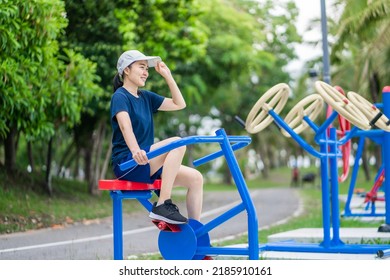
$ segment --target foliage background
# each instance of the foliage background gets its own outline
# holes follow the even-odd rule
[[[306,64],[300,77],[293,77],[284,69],[296,56],[294,45],[304,43],[296,28],[298,11],[293,1],[193,0],[120,0],[116,1],[36,0],[31,1],[13,0],[0,0],[0,134],[0,171],[4,179],[0,185],[5,190],[19,187],[14,182],[21,179],[25,188],[51,195],[58,191],[52,181],[61,177],[86,183],[86,193],[98,195],[97,186],[98,179],[112,177],[110,162],[111,136],[108,111],[117,57],[125,50],[135,48],[147,54],[160,55],[171,68],[188,104],[186,111],[158,114],[156,121],[156,137],[160,139],[175,135],[186,136],[201,132],[212,133],[218,127],[223,127],[230,134],[246,134],[233,118],[237,115],[244,119],[255,102],[267,89],[280,82],[288,83],[292,89],[290,100],[281,114],[285,114],[304,96],[313,92],[312,80],[307,73],[314,69],[318,75],[313,79],[322,79],[321,56]],[[386,0],[341,0],[334,3],[339,17],[328,18],[332,69],[332,82],[348,89],[359,89],[361,94],[373,102],[380,101],[380,90],[388,83],[390,51],[389,17],[390,3]],[[291,165],[290,158],[307,157],[302,149],[291,140],[281,136],[279,129],[273,125],[253,136],[251,147],[237,155],[246,175],[268,177],[270,170]],[[368,140],[363,162],[366,178],[370,179],[369,159],[374,158],[376,166],[381,163],[380,147]],[[152,71],[146,87],[163,95],[169,94],[162,80]],[[186,163],[191,164],[192,160],[217,148],[195,146],[188,149]],[[206,173],[211,169],[215,169],[214,177],[230,183],[230,175],[222,164],[216,170],[214,166],[205,166],[201,171]],[[306,130],[302,135],[311,143],[313,136]],[[311,27],[318,27],[320,20],[314,20]],[[314,159],[309,158],[310,164],[314,166]]]

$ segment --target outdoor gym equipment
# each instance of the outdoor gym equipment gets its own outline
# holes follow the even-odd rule
[[[357,177],[359,166],[359,161],[362,155],[364,147],[365,141],[366,136],[362,135],[359,140],[358,147],[355,158],[355,162],[354,164],[349,187],[346,201],[344,209],[343,217],[379,217],[386,216],[386,212],[377,212],[376,201],[385,201],[385,197],[378,196],[378,192],[381,187],[383,189],[384,178],[385,174],[384,165],[380,167],[375,177],[373,185],[370,191],[364,194],[364,199],[363,204],[367,204],[364,208],[365,212],[357,211],[352,211],[351,205],[356,185]]]
[[[313,94],[306,97],[297,103],[286,116],[284,120],[287,124],[294,132],[298,134],[300,133],[309,127],[308,123],[303,121],[304,116],[310,116],[312,120],[316,119],[322,111],[324,104],[324,102],[321,96],[317,94]],[[284,136],[289,137],[291,136],[287,131],[282,128],[281,131]]]
[[[343,182],[348,178],[350,166],[349,162],[350,158],[351,150],[351,140],[350,140],[340,147],[340,148],[342,152],[343,171],[341,175],[339,177],[339,182]],[[350,131],[351,127],[351,126],[350,122],[346,120],[343,116],[339,114],[338,116],[338,120],[340,129],[337,130],[337,136],[340,138],[344,137],[346,132]],[[333,110],[331,106],[327,106],[326,115],[327,118],[332,114]],[[335,86],[336,91],[337,90],[344,95],[346,95],[345,94],[344,90],[340,87],[339,86]],[[329,126],[329,130],[330,128],[332,126]]]
[[[389,125],[390,122],[386,115],[381,112],[379,108],[384,107],[384,104],[373,104],[357,93],[350,91],[347,95],[351,102],[360,108],[367,118],[371,119],[370,125],[374,128],[368,131],[360,131],[357,136],[359,136],[358,147],[355,158],[355,162],[352,174],[348,193],[343,216],[346,217],[375,217],[386,216],[386,224],[388,225],[390,220],[387,207],[385,212],[378,213],[375,202],[378,201],[384,201],[385,197],[378,197],[377,192],[382,187],[385,182],[385,173],[386,159],[376,175],[372,189],[366,193],[364,203],[366,203],[365,211],[371,209],[371,212],[358,213],[351,211],[351,203],[354,193],[354,189],[356,185],[356,181],[359,168],[359,161],[363,153],[366,137],[382,147],[382,156],[385,160],[388,156],[384,152],[389,149],[385,140],[390,129]],[[385,87],[383,91],[383,98],[387,100],[389,87]],[[390,231],[388,226],[381,226],[380,230]],[[387,191],[388,187],[383,188]]]
[[[245,126],[246,130],[250,133],[257,133],[267,127],[272,121],[272,117],[268,115],[268,110],[273,109],[278,114],[284,107],[288,99],[290,90],[288,85],[284,83],[281,83],[274,86],[264,93],[261,97],[255,104],[249,113],[246,120]]]
[[[369,192],[366,193],[364,203],[375,203],[375,201],[384,201],[384,197],[378,197],[378,192],[380,188],[381,188],[384,181],[384,167],[382,164],[382,166],[379,170],[377,175],[375,179],[375,182],[372,188]]]
[[[321,253],[347,253],[374,254],[381,250],[389,249],[390,245],[345,244],[340,238],[340,226],[338,192],[338,177],[337,158],[342,156],[338,146],[345,144],[359,129],[370,129],[369,121],[361,111],[351,102],[344,96],[335,89],[324,82],[319,81],[314,84],[318,92],[329,106],[330,104],[335,111],[325,121],[321,126],[317,126],[314,122],[316,115],[314,109],[305,111],[316,98],[307,97],[296,105],[291,111],[293,116],[297,114],[296,118],[292,117],[284,120],[272,109],[268,109],[266,104],[258,104],[257,108],[261,108],[267,110],[281,130],[286,132],[304,149],[312,155],[320,159],[321,165],[322,211],[323,233],[323,239],[320,244],[308,243],[299,243],[292,241],[277,242],[260,245],[259,249],[266,251],[312,252]],[[329,128],[329,136],[327,130],[332,123],[339,114],[341,115],[356,126],[340,140],[337,139],[336,128]],[[302,131],[296,127],[312,128],[315,133],[314,141],[319,145],[319,152],[315,149],[296,133]],[[300,126],[299,121],[307,123],[307,126]]]
[[[390,122],[388,118],[380,111],[378,107],[367,100],[362,96],[357,93],[351,91],[347,93],[348,98],[355,104],[355,106],[359,107],[365,116],[371,120],[370,122],[370,126],[373,127],[377,127],[385,131],[390,132]]]
[[[374,182],[375,182],[373,186],[370,191],[365,194],[365,196],[364,203],[368,203],[366,208],[367,210],[370,206],[371,203],[375,214],[375,202],[378,201],[385,201],[385,197],[380,197],[378,196],[378,192],[382,186],[382,185],[384,181],[384,167],[382,164],[382,166],[379,170]],[[384,215],[385,214],[381,215],[384,216]]]
[[[180,232],[162,230],[159,234],[158,243],[160,252],[164,259],[189,260],[200,260],[210,255],[246,255],[250,259],[259,259],[258,223],[256,211],[252,201],[244,179],[233,151],[242,148],[250,144],[251,138],[247,136],[227,136],[224,129],[217,130],[215,136],[191,136],[177,140],[169,144],[147,153],[148,158],[150,159],[176,148],[187,145],[205,143],[218,143],[222,149],[192,162],[195,167],[208,162],[221,156],[224,156],[241,198],[242,202],[205,224],[195,220],[189,219],[189,224],[179,224]],[[113,219],[114,259],[118,260],[123,259],[122,203],[122,199],[136,199],[150,212],[152,208],[152,204],[149,200],[152,196],[154,191],[160,187],[149,184],[139,184],[140,188],[133,189],[129,187],[124,188],[124,184],[130,186],[135,182],[131,182],[116,180],[101,180],[99,183],[99,189],[110,190],[113,203]],[[209,232],[218,226],[244,211],[247,211],[248,227],[248,246],[244,248],[236,248],[214,247],[210,245],[210,241]],[[135,160],[131,160],[120,165],[121,170],[126,170],[131,168],[136,165]]]
[[[390,249],[386,249],[388,250],[378,250],[377,255],[378,258],[386,258],[390,257]]]
[[[346,119],[357,127],[363,130],[368,130],[371,128],[370,123],[367,118],[355,104],[353,103],[345,96],[335,88],[328,84],[320,81],[315,82],[315,87],[319,94],[321,95],[325,102]]]
[[[355,137],[360,137],[358,149],[355,159],[355,163],[351,180],[350,186],[355,186],[358,168],[358,162],[362,154],[364,143],[364,138],[368,137],[375,142],[382,146],[383,163],[385,171],[384,178],[390,176],[390,168],[386,168],[386,166],[390,166],[390,135],[388,126],[390,122],[386,116],[390,115],[390,87],[388,86],[382,90],[382,96],[384,113],[380,112],[377,106],[373,105],[362,97],[351,91],[346,94],[351,100],[343,96],[330,86],[322,82],[316,82],[316,88],[321,89],[324,96],[322,97],[326,97],[326,93],[332,96],[339,95],[333,99],[341,100],[346,104],[354,103],[355,108],[359,109],[361,113],[353,110],[363,121],[354,123],[360,125],[365,124],[359,128],[364,129],[352,134]],[[378,231],[383,232],[390,232],[390,202],[386,203],[390,198],[386,198],[385,201],[385,223],[379,227]],[[353,193],[353,188],[349,187],[348,199],[346,205],[346,209],[349,210],[350,204],[350,199]],[[390,180],[384,180],[384,188],[385,194],[390,192]],[[369,118],[368,124],[371,129],[380,126],[386,129],[365,130],[368,118]],[[348,119],[344,111],[339,112],[342,114]],[[364,118],[360,115],[364,114]],[[354,127],[351,131],[355,129]]]

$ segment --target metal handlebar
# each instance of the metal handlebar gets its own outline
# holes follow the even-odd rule
[[[221,136],[189,136],[172,142],[155,150],[150,151],[146,154],[149,160],[160,155],[168,152],[179,147],[199,143],[218,143],[222,144],[225,138],[222,134]],[[235,150],[239,149],[248,145],[251,143],[251,138],[248,136],[226,136],[228,141],[235,144],[231,145],[231,149]],[[194,166],[198,166],[219,157],[223,155],[223,151],[221,150],[194,161],[193,162]],[[129,169],[137,165],[134,159],[130,160],[120,164],[119,165],[120,170],[124,171]]]

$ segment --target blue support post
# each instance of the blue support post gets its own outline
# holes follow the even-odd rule
[[[385,194],[385,224],[380,226],[378,231],[385,232],[390,232],[390,179],[389,181],[390,175],[390,132],[384,132],[383,151],[384,158],[385,174],[384,186]],[[382,93],[382,97],[384,109],[383,112],[389,119],[390,115],[390,86],[388,86],[383,89]]]
[[[229,142],[226,134],[224,130],[222,128],[216,132],[216,135],[223,136],[223,140],[221,146],[221,148],[224,152],[226,160],[233,178],[237,187],[239,193],[243,202],[246,207],[247,212],[248,216],[248,237],[249,259],[254,260],[259,259],[259,251],[258,228],[258,224],[256,210],[254,206],[242,173],[239,167],[237,160],[234,155],[232,148]]]
[[[337,156],[330,157],[330,165],[331,169],[330,170],[331,178],[330,176],[331,184],[331,215],[333,235],[332,240],[332,246],[345,244],[340,240],[340,222],[339,205],[338,175]],[[329,146],[330,146],[330,152],[333,154],[337,154],[338,148],[336,128],[330,128],[330,138],[331,142]]]
[[[123,260],[123,228],[122,207],[122,201],[121,192],[119,191],[113,191],[109,194],[111,194],[113,206],[113,226],[114,224],[113,231],[114,253],[114,259],[117,260]]]
[[[329,156],[322,156],[320,159],[321,163],[321,179],[322,201],[322,210],[323,232],[323,242],[320,244],[326,248],[329,248],[331,244],[330,231],[330,212],[329,189],[329,168],[328,170],[329,162]],[[325,140],[320,146],[320,152],[324,155],[328,154],[328,147],[327,142],[328,136],[324,131],[323,135]]]
[[[354,188],[356,185],[357,178],[359,167],[359,161],[362,156],[362,155],[364,148],[365,138],[363,135],[359,140],[358,144],[358,148],[356,153],[354,166],[352,171],[350,183],[347,198],[346,204],[345,205],[344,216],[352,216],[351,209],[351,203],[354,192]]]

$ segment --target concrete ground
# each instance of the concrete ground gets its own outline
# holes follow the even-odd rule
[[[10,234],[0,235],[0,260],[109,260],[113,258],[112,216],[107,218],[77,223],[59,228],[53,228]],[[257,212],[259,227],[267,227],[287,220],[301,209],[300,199],[295,189],[286,187],[282,188],[259,189],[251,191],[251,196]],[[124,213],[123,224],[123,242],[124,258],[128,259],[141,254],[154,253],[159,251],[158,242],[159,230],[151,222],[147,212],[143,210],[133,213]],[[204,196],[204,209],[201,221],[206,223],[242,202],[237,192],[232,187],[232,191],[206,192]],[[232,238],[247,231],[247,215],[245,211],[230,220],[214,229],[209,234],[212,241]],[[185,207],[182,203],[178,203],[179,208],[184,211]],[[123,203],[139,203],[134,200],[129,200]],[[180,195],[178,188],[174,193]]]
[[[383,242],[390,243],[390,232],[379,232],[377,226],[365,228],[340,228],[339,233],[339,240],[344,243],[344,246],[340,246],[338,253],[318,253],[317,248],[313,248],[313,252],[293,252],[285,251],[281,252],[275,251],[264,251],[260,254],[262,258],[269,259],[291,259],[346,260],[364,260],[383,259],[390,260],[386,255],[382,258],[378,257],[379,250],[372,250],[375,252],[365,253],[361,253],[366,251],[367,246],[372,246],[372,248],[380,247],[379,249],[386,252],[390,249],[390,245],[375,245],[378,241]],[[274,244],[279,244],[282,246],[288,242],[292,242],[296,244],[320,244],[324,239],[324,232],[323,228],[302,228],[294,230],[275,234],[268,236],[268,242]],[[343,217],[340,219],[351,219],[360,220],[377,225],[379,221],[384,223],[385,203],[379,200],[376,204],[376,209],[375,213],[380,214],[381,212],[384,216],[353,216]],[[358,214],[370,214],[371,210],[366,208],[364,201],[364,197],[360,195],[354,195],[351,200],[351,213]],[[358,253],[343,253],[350,248],[357,248]],[[340,200],[346,201],[347,195],[340,195]],[[332,229],[330,229],[330,237],[332,241],[333,234]]]
[[[47,229],[0,236],[0,260],[80,260],[84,259],[93,260],[112,260],[112,221],[110,217],[105,219],[72,225],[61,229]],[[274,189],[254,190],[251,194],[258,214],[259,228],[262,229],[285,222],[292,217],[301,213],[302,206],[295,190],[291,188],[278,188]],[[132,259],[135,255],[158,252],[157,238],[159,231],[151,224],[144,210],[130,215],[126,214],[124,218],[124,259]],[[259,258],[266,259],[285,259],[300,260],[304,259],[319,260],[371,260],[378,259],[376,250],[369,253],[359,254],[302,252],[259,250]],[[268,244],[284,245],[289,243],[305,246],[304,244],[321,244],[324,235],[322,228],[302,228],[268,236]],[[234,190],[233,192],[213,192],[205,194],[203,221],[207,222],[241,201]],[[339,232],[340,238],[344,244],[358,244],[363,241],[374,243],[378,240],[390,242],[390,233],[384,233],[378,232],[378,226],[366,228],[341,228]],[[242,213],[210,235],[212,244],[222,239],[229,239],[246,231],[245,213]],[[364,211],[363,197],[354,196],[351,205],[354,212]],[[375,225],[383,221],[385,217],[347,217],[355,219],[361,219],[368,222],[375,221]],[[216,256],[215,259],[229,259],[240,258],[236,256]],[[378,213],[384,210],[384,202],[376,204]],[[246,244],[238,244],[234,247],[248,246]],[[340,199],[345,200],[346,196],[341,195]],[[390,245],[383,247],[386,251]],[[260,247],[266,244],[260,244]]]

